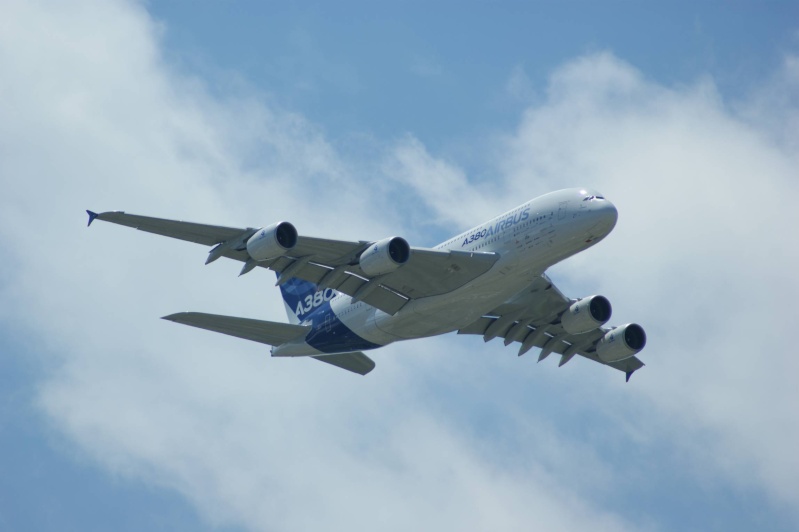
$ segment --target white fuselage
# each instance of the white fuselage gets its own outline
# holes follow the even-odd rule
[[[549,267],[595,244],[607,235],[615,226],[617,215],[616,207],[596,192],[584,189],[568,189],[547,194],[529,201],[514,209],[439,244],[435,249],[495,253],[500,257],[490,270],[462,287],[445,294],[412,300],[393,316],[362,302],[354,302],[350,296],[338,294],[330,302],[333,312],[344,325],[365,341],[381,346],[400,340],[432,336],[449,332],[465,327],[527,287]],[[304,343],[281,349],[283,356],[318,354],[317,350]]]

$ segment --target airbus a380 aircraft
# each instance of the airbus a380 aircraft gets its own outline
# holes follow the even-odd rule
[[[412,247],[401,237],[391,237],[375,242],[333,240],[299,236],[294,226],[285,220],[260,229],[222,227],[112,212],[98,214],[88,210],[90,224],[97,219],[212,247],[205,264],[224,256],[244,263],[240,275],[259,267],[275,270],[291,324],[194,312],[171,314],[164,319],[270,345],[272,357],[308,356],[363,375],[374,369],[375,363],[362,352],[402,340],[426,337],[452,332],[481,335],[487,341],[501,336],[506,346],[517,341],[520,355],[535,347],[540,349],[539,362],[552,353],[560,355],[560,367],[577,355],[625,372],[627,379],[644,364],[635,356],[647,343],[644,329],[635,323],[604,329],[612,308],[607,298],[597,295],[575,300],[565,297],[544,273],[549,267],[601,241],[615,226],[618,210],[598,192],[585,189],[567,189],[543,195],[430,249]]]

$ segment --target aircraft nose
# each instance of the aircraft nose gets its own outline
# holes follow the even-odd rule
[[[592,216],[595,222],[591,229],[592,233],[603,236],[607,235],[615,227],[618,217],[618,212],[614,204],[607,200],[595,200],[591,206]]]
[[[600,208],[604,219],[609,222],[611,226],[615,226],[618,218],[618,210],[612,202],[605,200]]]

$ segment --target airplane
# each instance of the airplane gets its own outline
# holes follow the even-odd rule
[[[634,323],[606,328],[612,309],[609,300],[600,294],[572,300],[559,291],[545,273],[549,267],[602,241],[616,225],[618,213],[614,205],[597,191],[577,187],[544,194],[431,248],[411,247],[405,239],[394,235],[377,241],[344,241],[300,236],[293,224],[283,220],[261,228],[232,228],[113,212],[96,213],[88,210],[89,223],[100,220],[211,247],[205,264],[224,257],[242,262],[241,276],[260,266],[275,271],[290,324],[196,312],[170,314],[162,319],[270,345],[272,357],[310,357],[364,376],[375,368],[375,362],[363,353],[395,342],[452,333],[483,336],[484,341],[503,337],[505,345],[518,344],[519,357],[534,347],[540,349],[539,363],[553,353],[560,355],[559,367],[577,355],[624,372],[627,379],[644,365],[636,356],[646,345],[645,329]]]

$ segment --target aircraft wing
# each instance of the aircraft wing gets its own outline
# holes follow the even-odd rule
[[[488,271],[499,258],[498,254],[412,248],[409,260],[401,267],[390,273],[378,276],[369,276],[359,267],[358,258],[372,243],[367,241],[345,241],[299,236],[296,244],[286,255],[265,261],[253,261],[246,250],[246,241],[259,230],[255,228],[235,228],[156,218],[117,212],[96,213],[88,211],[90,224],[96,219],[134,228],[139,230],[214,247],[210,250],[206,264],[224,256],[244,263],[242,275],[257,266],[273,269],[283,278],[297,277],[346,294],[393,315],[410,300],[451,292]]]
[[[411,248],[409,261],[393,272],[375,277],[364,273],[357,262],[359,255],[369,246],[370,242],[362,242],[347,256],[331,260],[312,255],[302,257],[295,249],[301,247],[303,236],[292,251],[292,257],[282,256],[268,266],[282,276],[297,277],[347,294],[392,315],[399,311],[409,300],[451,292],[488,271],[498,259],[498,255],[491,253],[479,253]],[[320,239],[313,239],[319,242],[328,242]]]
[[[520,342],[519,357],[533,347],[540,348],[539,362],[553,353],[561,355],[560,367],[577,355],[624,372],[628,381],[632,373],[645,365],[635,356],[617,362],[607,363],[601,360],[595,352],[596,343],[611,329],[600,327],[586,333],[575,335],[565,332],[560,323],[560,316],[573,302],[555,287],[546,275],[542,274],[526,289],[513,298],[469,325],[459,330],[458,334],[475,334],[482,335],[486,341],[499,337],[504,338],[505,346],[515,342]]]
[[[245,262],[251,259],[245,249],[247,240],[257,232],[258,228],[238,228],[210,225],[130,214],[120,211],[97,213],[89,211],[90,224],[96,219],[134,228],[143,231],[208,246],[216,246],[220,252],[213,260],[221,256]],[[301,237],[297,249],[293,250],[296,254],[316,256],[323,259],[338,259],[349,255],[359,248],[366,249],[368,242],[350,242]],[[269,267],[272,263],[268,261],[257,266]]]

